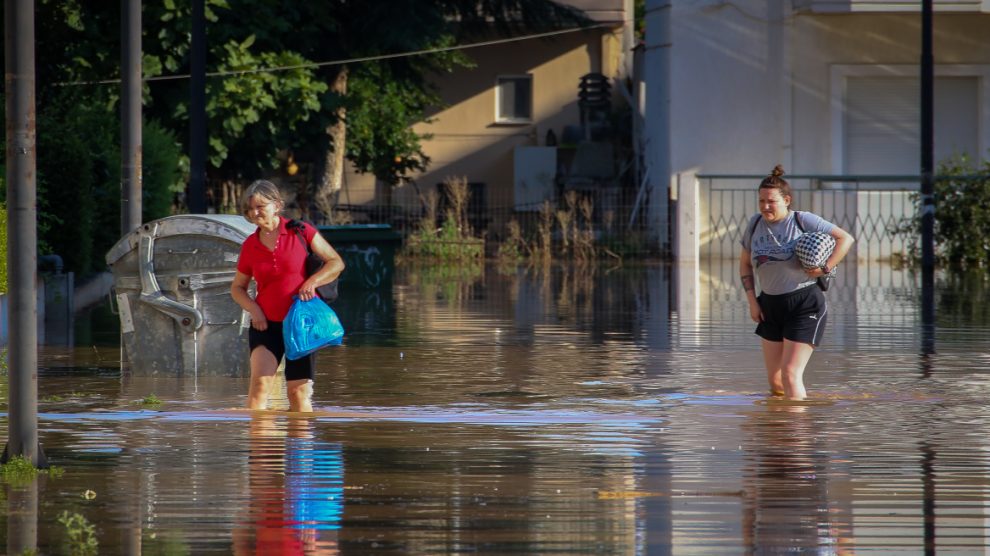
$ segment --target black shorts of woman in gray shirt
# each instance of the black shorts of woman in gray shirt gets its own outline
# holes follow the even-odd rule
[[[811,345],[817,347],[822,340],[827,319],[827,303],[824,293],[813,281],[809,286],[784,294],[776,295],[761,293],[757,298],[764,318],[756,327],[756,334],[768,341],[781,342],[785,339]]]

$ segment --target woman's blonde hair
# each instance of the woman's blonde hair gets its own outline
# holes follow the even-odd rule
[[[278,187],[268,180],[256,180],[246,188],[241,196],[240,203],[240,208],[242,213],[246,218],[250,209],[251,199],[255,197],[259,197],[275,204],[279,212],[284,206],[284,202],[279,191]]]

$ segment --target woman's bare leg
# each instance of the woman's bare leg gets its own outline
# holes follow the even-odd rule
[[[781,363],[784,346],[783,342],[774,342],[762,339],[762,348],[770,390],[773,395],[785,395],[785,390],[782,375]]]
[[[805,368],[814,350],[812,344],[789,341],[785,339],[780,360],[781,373],[785,396],[791,399],[802,400],[807,396],[803,380]]]
[[[286,384],[289,403],[289,410],[293,412],[313,412],[311,401],[313,389],[313,381],[309,379],[299,379],[297,380],[287,380]]]
[[[278,362],[270,351],[262,345],[252,351],[250,358],[251,375],[248,398],[248,409],[266,409],[271,388],[278,366]]]

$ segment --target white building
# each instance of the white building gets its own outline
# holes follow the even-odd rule
[[[674,250],[680,260],[693,260],[710,235],[707,201],[697,193],[707,185],[695,179],[697,175],[728,174],[766,175],[779,162],[790,175],[917,175],[920,170],[920,111],[921,1],[869,0],[647,0],[646,42],[643,53],[645,141],[654,200],[664,200],[668,185],[677,210]],[[985,158],[990,147],[990,0],[935,0],[933,52],[935,64],[935,161],[963,152],[975,159]],[[851,211],[849,222],[857,222],[865,193],[852,192],[839,211]],[[739,180],[755,191],[747,206],[711,208],[755,213],[757,179]],[[653,201],[651,217],[661,228],[666,222],[667,206]],[[799,188],[811,185],[813,181],[796,179],[791,184]]]

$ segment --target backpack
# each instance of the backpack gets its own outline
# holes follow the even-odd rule
[[[307,253],[307,257],[305,261],[305,276],[308,278],[321,269],[325,262],[320,256],[312,251],[311,247],[305,238],[302,232],[304,226],[302,222],[293,219],[288,221],[286,228],[293,231],[306,248]],[[329,283],[316,287],[316,294],[325,302],[329,304],[336,300],[338,296],[338,277]]]
[[[816,282],[818,286],[823,292],[829,290],[834,274],[834,268],[833,272],[817,278]],[[802,234],[806,232],[800,217],[801,211],[794,211],[795,223],[797,227]],[[757,226],[763,217],[755,218],[755,220],[749,231],[750,238],[752,238]]]

